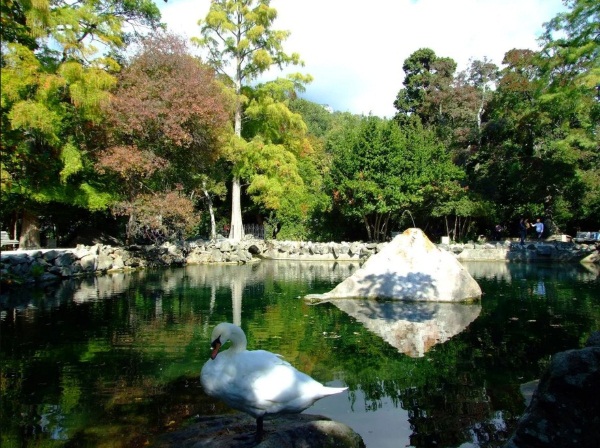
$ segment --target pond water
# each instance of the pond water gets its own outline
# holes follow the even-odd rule
[[[239,266],[191,266],[177,269],[153,270],[66,281],[49,288],[1,291],[0,307],[0,426],[2,447],[137,447],[151,445],[158,435],[184,426],[198,416],[232,412],[228,407],[204,394],[198,380],[200,369],[209,356],[209,336],[216,323],[229,320],[242,325],[251,348],[269,349],[282,355],[295,366],[327,385],[348,385],[349,392],[321,400],[304,412],[320,414],[349,425],[363,437],[367,447],[499,447],[508,438],[525,407],[521,386],[538,378],[554,352],[581,347],[592,331],[600,329],[600,281],[597,267],[511,263],[464,263],[484,291],[481,304],[465,305],[344,301],[313,305],[303,299],[306,294],[326,292],[360,267],[355,263],[332,263],[265,261],[258,264]]]

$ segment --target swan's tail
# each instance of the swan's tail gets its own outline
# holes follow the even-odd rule
[[[330,387],[324,386],[322,392],[324,397],[327,396],[334,395],[345,391],[349,388],[347,387]]]

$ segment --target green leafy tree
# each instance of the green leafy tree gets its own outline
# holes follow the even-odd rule
[[[477,141],[480,145],[480,139],[483,129],[483,118],[488,109],[492,96],[494,88],[495,89],[499,74],[499,68],[486,57],[482,60],[472,60],[466,74],[469,84],[475,89],[476,107]]]
[[[596,224],[600,218],[600,34],[600,3],[592,0],[569,0],[564,3],[569,8],[567,12],[561,13],[545,25],[545,32],[541,40],[544,45],[540,56],[541,76],[547,83],[539,98],[540,106],[548,116],[552,127],[548,142],[548,151],[556,154],[564,160],[576,161],[575,176],[583,183],[583,191],[576,200],[579,207],[573,206],[581,223]],[[559,210],[557,203],[565,201],[564,187],[560,183],[550,186],[546,194],[551,198],[548,205]]]
[[[209,12],[204,20],[198,22],[201,28],[202,38],[192,39],[196,44],[208,50],[207,62],[233,87],[236,95],[234,118],[234,132],[238,140],[231,143],[229,157],[233,165],[232,200],[232,212],[230,230],[230,239],[239,240],[243,237],[243,226],[241,208],[241,178],[245,169],[243,162],[243,153],[246,147],[245,141],[241,141],[243,107],[246,101],[241,88],[255,79],[274,65],[280,67],[289,64],[300,64],[299,56],[295,54],[288,55],[283,50],[282,44],[289,35],[288,31],[273,30],[272,26],[277,16],[276,10],[270,7],[270,0],[212,0]]]
[[[87,210],[104,210],[114,198],[110,189],[95,173],[90,154],[100,143],[91,131],[103,120],[101,106],[109,100],[109,91],[115,84],[114,72],[119,66],[112,54],[125,46],[129,38],[124,24],[154,28],[159,26],[159,10],[151,0],[125,1],[109,0],[70,2],[42,0],[36,3],[17,1],[2,4],[3,43],[1,79],[2,83],[2,156],[1,160],[3,221],[10,215],[21,220],[21,245],[27,247],[39,246],[38,216],[45,204],[61,203]]]
[[[486,200],[476,193],[469,191],[468,188],[461,188],[455,186],[454,191],[448,195],[446,200],[438,202],[431,210],[431,215],[435,217],[443,217],[445,234],[449,236],[455,241],[463,241],[477,237],[477,225],[478,221],[491,222],[494,217],[498,219],[494,203]]]
[[[403,124],[417,117],[426,125],[437,125],[441,131],[446,122],[447,109],[450,105],[451,95],[451,88],[456,67],[456,62],[449,58],[437,56],[434,51],[428,48],[423,48],[414,52],[404,61],[403,68],[405,75],[403,83],[404,88],[400,90],[394,103],[395,107],[398,111],[395,118],[399,123]]]
[[[2,42],[8,42],[19,43],[31,49],[38,47],[34,36],[31,32],[27,23],[26,12],[28,8],[24,2],[13,0],[6,0],[0,4],[0,21],[1,25],[0,30],[0,34]]]
[[[453,155],[454,162],[461,166],[465,166],[472,163],[472,155],[477,153],[480,147],[484,128],[486,123],[490,105],[496,85],[499,68],[485,57],[483,60],[472,60],[468,68],[455,76],[449,94],[450,100],[446,106],[446,129],[447,143]]]
[[[404,62],[403,68],[405,72],[404,88],[399,91],[395,103],[397,111],[395,119],[403,128],[419,123],[435,133],[436,137],[447,149],[454,163],[469,173],[475,179],[479,179],[478,155],[498,76],[498,68],[486,58],[482,60],[472,60],[467,70],[456,74],[456,63],[450,58],[438,57],[432,49],[423,48],[414,52]],[[458,239],[464,238],[475,229],[478,220],[491,219],[494,213],[488,202],[483,200],[484,196],[475,191],[469,191],[468,187],[473,181],[468,178],[464,180],[465,189],[456,184],[447,193],[445,201],[428,210],[427,215],[435,218],[444,217],[444,232]],[[432,223],[437,233],[442,231],[439,224]],[[448,222],[453,219],[454,225]]]
[[[307,126],[308,133],[313,136],[319,138],[323,138],[331,130],[336,114],[329,111],[322,105],[312,102],[302,98],[292,98],[289,106],[292,111],[300,114]]]
[[[268,217],[268,223],[274,230],[269,237],[281,231],[283,237],[299,239],[306,238],[308,234],[309,220],[317,204],[322,198],[320,158],[307,135],[307,127],[300,114],[292,112],[288,106],[290,99],[295,97],[297,92],[302,90],[307,78],[297,75],[292,75],[286,79],[279,79],[259,85],[254,89],[245,89],[249,102],[245,112],[246,119],[243,129],[243,137],[249,142],[243,156],[243,177],[249,180],[247,191],[254,203],[259,207],[258,213]]]
[[[394,121],[384,120],[371,116],[362,119],[357,128],[346,129],[343,139],[330,141],[330,149],[334,155],[331,171],[330,182],[334,203],[346,217],[362,221],[369,240],[381,241],[389,234],[391,218],[400,219],[404,211],[420,212],[447,198],[457,186],[457,182],[461,177],[461,171],[453,165],[449,156],[433,134],[418,123],[408,126],[401,130]]]
[[[492,110],[484,138],[485,143],[473,166],[475,173],[473,187],[495,201],[499,208],[507,211],[507,219],[516,220],[519,215],[537,215],[552,221],[560,228],[577,219],[582,201],[593,183],[586,185],[585,176],[592,173],[594,164],[588,165],[589,160],[594,160],[593,127],[582,128],[575,119],[573,111],[564,109],[561,102],[553,103],[543,68],[544,63],[539,54],[530,51],[511,50],[505,57],[506,67],[503,71],[499,86],[492,104]]]
[[[544,138],[549,130],[547,118],[539,106],[539,93],[543,87],[539,74],[537,54],[530,50],[515,50],[507,52],[503,61],[506,66],[502,71],[497,90],[491,105],[490,119],[487,125],[481,150],[473,158],[470,172],[472,181],[471,186],[478,192],[494,201],[499,208],[505,209],[508,213],[504,220],[513,220],[520,215],[540,215],[544,213],[543,203],[538,202],[539,196],[534,193],[536,189],[552,183],[551,178],[544,175],[544,171],[550,168],[552,159],[541,154],[545,149]],[[554,165],[556,173],[548,172],[548,176],[557,177],[558,173],[567,169],[572,174],[572,167]]]
[[[600,6],[594,1],[567,1],[568,12],[559,14],[545,26],[546,30],[541,40],[543,47],[540,52],[514,49],[506,53],[498,87],[490,104],[489,118],[484,131],[481,150],[474,156],[470,171],[473,189],[492,200],[507,218],[516,221],[519,215],[546,217],[552,231],[569,226],[577,226],[597,222],[600,210],[599,195],[600,177],[598,172],[600,143],[598,129],[600,109],[596,87],[599,81],[600,44],[597,37]]]

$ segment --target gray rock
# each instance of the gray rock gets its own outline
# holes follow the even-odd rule
[[[363,258],[367,258],[371,256],[374,252],[374,250],[372,249],[370,249],[365,246],[366,247],[362,247],[360,251],[360,257]]]
[[[216,249],[213,249],[211,253],[211,260],[214,262],[222,262],[223,260],[223,254],[220,250]]]
[[[122,269],[125,265],[122,257],[120,256],[122,255],[117,255],[116,252],[113,256],[112,266],[111,269],[113,270],[118,269]]]
[[[349,253],[351,255],[358,255],[360,254],[360,250],[362,246],[361,244],[355,242],[350,244]]]
[[[535,251],[536,249],[536,255],[546,257],[548,257],[552,255],[554,248],[553,246],[547,245],[537,245]]]
[[[585,346],[588,347],[600,347],[600,331],[595,331],[597,332],[592,333],[586,342]]]
[[[151,447],[158,448],[248,448],[252,447],[261,448],[364,448],[365,444],[361,437],[345,424],[332,421],[326,417],[304,414],[278,416],[274,418],[266,418],[264,422],[264,438],[259,444],[255,440],[256,420],[245,414],[239,414],[199,417],[195,423],[181,430],[166,434],[158,438]]]
[[[252,260],[252,254],[246,250],[239,248],[236,253],[238,261],[246,263]]]
[[[38,267],[44,270],[44,271],[48,269],[51,265],[51,264],[47,262],[44,258],[40,257],[34,258],[31,264],[31,268]]]
[[[31,272],[31,265],[28,263],[19,263],[21,264],[14,265],[12,268],[12,272],[16,275],[23,277],[29,277],[29,276]]]
[[[210,262],[211,254],[202,248],[196,248],[187,256],[186,260],[187,264],[204,264]]]
[[[328,246],[324,244],[318,243],[319,244],[315,244],[313,250],[315,255],[321,255],[329,253],[329,248]]]
[[[104,272],[112,268],[113,260],[113,258],[108,255],[102,253],[98,255],[97,266],[97,270],[103,272]]]
[[[45,260],[51,264],[44,267],[45,271],[60,276],[87,275],[125,269],[211,263],[232,263],[243,264],[262,259],[309,261],[358,261],[365,260],[385,249],[386,243],[365,243],[360,241],[349,243],[321,243],[290,241],[245,239],[241,242],[233,242],[222,237],[215,241],[199,241],[191,243],[165,243],[161,247],[132,245],[124,247],[116,247],[100,244],[89,246],[79,245],[74,249],[35,250],[23,252],[0,253],[3,275],[15,275],[31,282],[40,275],[40,268],[30,269],[35,260]],[[580,262],[589,269],[597,269],[600,264],[600,244],[592,245],[550,241],[529,243],[527,247],[520,246],[518,242],[506,240],[502,245],[453,243],[448,246],[438,246],[446,248],[461,262],[472,260],[491,260],[509,262],[533,262],[537,260],[547,260],[555,262]],[[94,267],[91,262],[94,255],[98,257]]]
[[[61,267],[68,267],[72,265],[77,259],[77,258],[73,253],[69,252],[65,252],[55,259],[55,265]]]
[[[3,261],[6,261],[9,265],[14,267],[15,266],[22,264],[27,264],[31,263],[31,260],[28,254],[22,253],[24,254],[18,253],[13,255],[9,257],[3,258]]]
[[[523,415],[515,432],[503,448],[526,448],[530,447],[543,448],[596,448],[600,445],[600,333],[596,332],[589,339],[585,348],[557,353],[552,359],[549,367],[541,379],[528,407]]]
[[[62,253],[57,250],[51,250],[46,252],[42,255],[45,260],[50,262],[54,260]]]
[[[79,260],[83,270],[87,272],[94,272],[97,270],[98,262],[98,256],[92,253],[89,253],[85,255]]]
[[[337,245],[335,249],[334,255],[337,257],[344,256],[348,255],[350,251],[350,247],[348,244],[342,243],[338,245]]]
[[[53,282],[61,279],[60,278],[60,277],[56,275],[49,272],[46,272],[40,276],[39,281],[43,283],[48,282]]]
[[[43,255],[42,251],[38,250],[34,250],[29,253],[29,258],[32,259],[39,258],[43,256]]]
[[[69,277],[74,276],[75,272],[72,267],[72,265],[68,266],[57,266],[58,270],[51,270],[50,272],[61,276],[62,277]]]

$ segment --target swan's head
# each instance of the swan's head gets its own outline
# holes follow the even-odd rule
[[[211,345],[211,349],[212,349],[210,357],[214,360],[216,357],[220,348],[222,345],[221,340],[219,335],[217,338],[212,341]]]
[[[234,324],[224,322],[217,325],[213,330],[211,337],[211,347],[212,351],[210,356],[213,360],[217,357],[220,347],[230,340],[232,341],[232,350],[236,351],[241,350],[245,350],[246,346],[246,338],[242,329]]]

